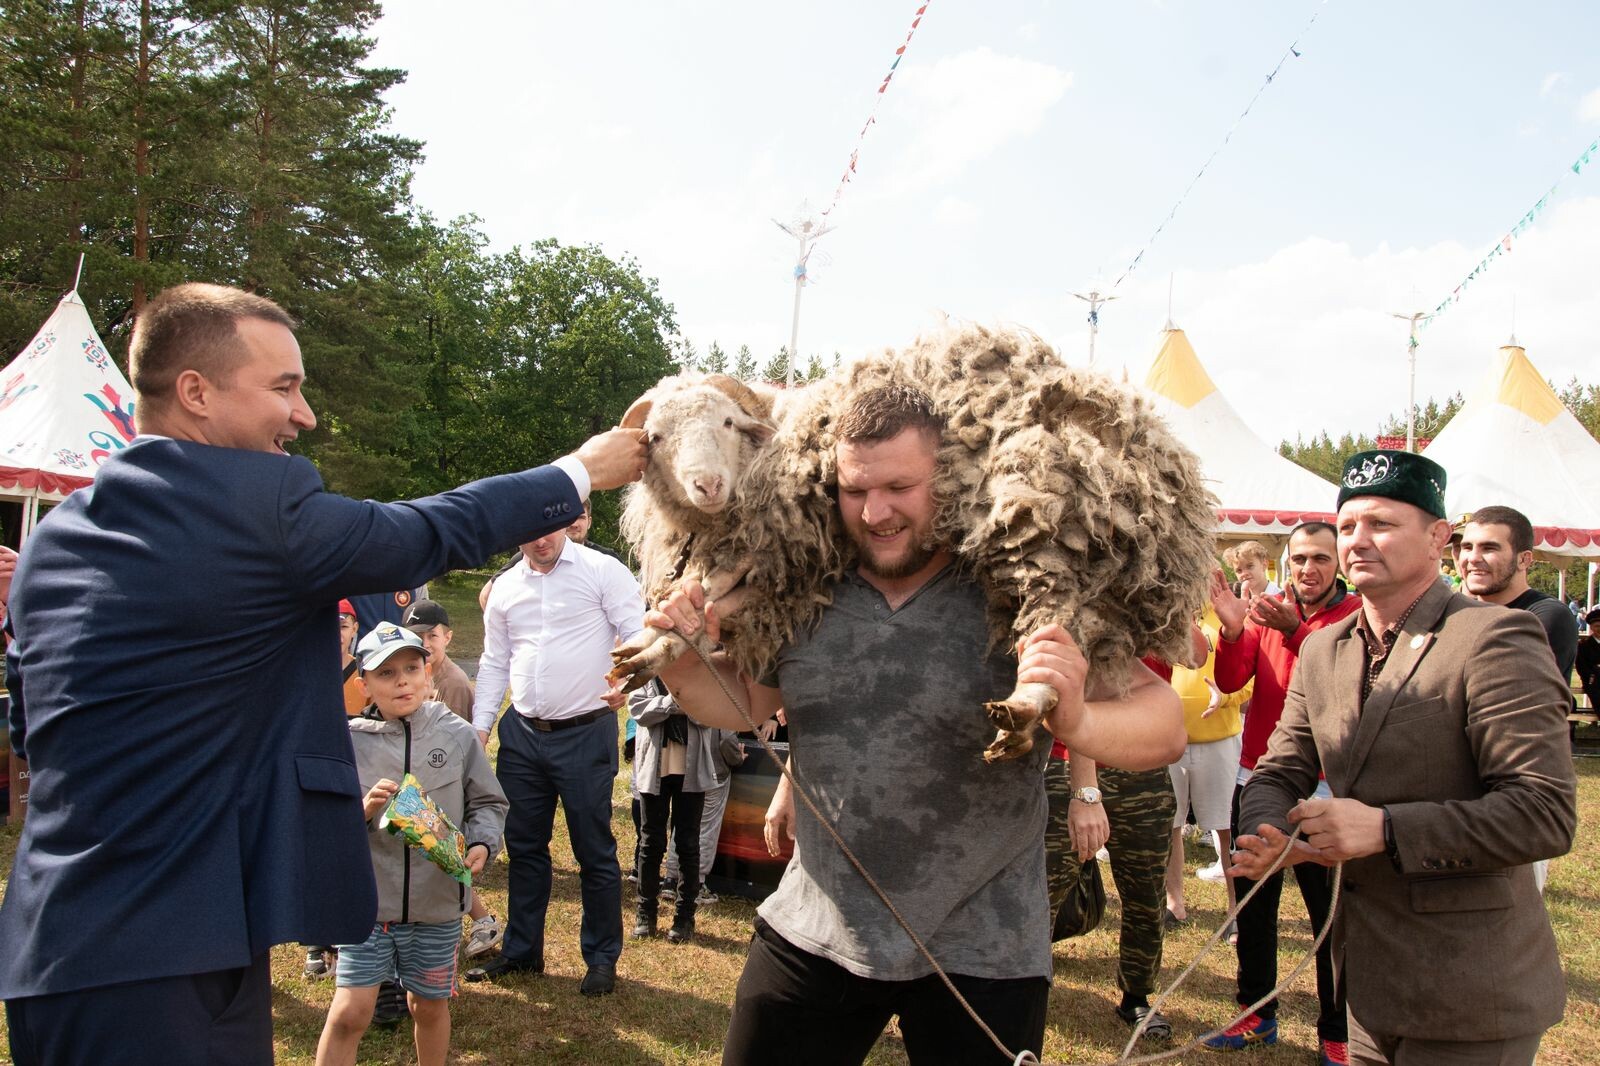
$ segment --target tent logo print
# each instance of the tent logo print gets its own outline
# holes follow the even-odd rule
[[[83,340],[82,345],[87,360],[98,369],[105,370],[109,362],[109,355],[94,338]]]
[[[0,392],[0,412],[4,410],[23,396],[37,390],[38,386],[33,384],[24,384],[25,373],[18,373],[5,383],[3,388]]]
[[[80,453],[66,449],[61,449],[55,453],[54,457],[61,465],[76,469],[87,469],[87,462]]]

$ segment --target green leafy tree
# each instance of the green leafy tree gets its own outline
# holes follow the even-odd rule
[[[615,425],[632,401],[676,368],[673,346],[678,332],[672,306],[661,297],[656,280],[645,276],[633,260],[614,261],[594,246],[564,246],[549,239],[499,257],[496,271],[501,280],[489,306],[487,328],[493,351],[487,365],[472,384],[474,408],[468,446],[460,452],[456,470],[458,477],[476,477],[525,467],[571,451],[587,437]],[[604,498],[596,502],[596,524],[606,531],[614,529],[616,501]]]
[[[1577,378],[1573,378],[1566,387],[1557,390],[1558,395],[1564,404],[1593,437],[1600,441],[1600,385],[1580,383]]]

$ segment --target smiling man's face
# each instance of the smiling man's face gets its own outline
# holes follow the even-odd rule
[[[206,443],[224,447],[283,454],[287,443],[293,441],[301,431],[314,429],[317,421],[301,391],[305,376],[300,349],[291,330],[280,324],[257,318],[238,319],[235,328],[248,355],[232,368],[227,380],[211,382],[206,427]]]
[[[883,441],[840,441],[837,446],[838,492],[841,515],[846,530],[860,551],[860,567],[867,573],[890,579],[910,577],[928,567],[940,553],[930,541],[936,509],[932,489],[938,442],[936,436],[913,427]]]

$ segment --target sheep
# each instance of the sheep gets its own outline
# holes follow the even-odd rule
[[[725,628],[724,642],[744,669],[758,675],[770,666],[779,646],[831,601],[830,586],[844,573],[843,536],[820,446],[814,439],[820,390],[810,388],[780,395],[721,375],[680,374],[664,379],[630,406],[620,424],[646,430],[650,455],[643,479],[628,491],[621,528],[639,563],[642,590],[652,603],[685,574],[700,576],[714,599],[742,584],[750,590],[749,603]],[[615,677],[626,678],[629,691],[643,684],[689,647],[677,634],[650,630],[617,650]]]
[[[645,581],[653,599],[680,576],[702,575],[713,598],[742,583],[749,587],[727,647],[740,669],[759,677],[771,665],[780,642],[814,623],[842,572],[856,562],[830,493],[835,481],[833,424],[851,397],[878,386],[903,383],[924,391],[945,420],[935,484],[934,541],[951,545],[986,593],[992,642],[1001,645],[1055,621],[1071,631],[1095,674],[1124,690],[1134,661],[1145,653],[1182,663],[1190,657],[1190,631],[1210,570],[1216,503],[1201,481],[1197,461],[1138,394],[1096,373],[1067,367],[1050,347],[1030,333],[965,325],[922,338],[909,348],[858,360],[788,400],[768,442],[756,448],[725,503],[711,518],[680,515],[661,496],[667,477],[653,452],[674,437],[704,433],[702,424],[670,425],[666,403],[675,390],[706,387],[674,381],[647,412],[644,424],[656,441],[645,480],[630,494],[625,530],[647,561]],[[1057,694],[1046,685],[1024,685],[984,708],[1000,732],[983,754],[989,762],[1018,757],[1031,749],[1036,725],[1053,708]],[[637,684],[687,647],[679,636],[648,633],[617,652],[614,675]]]

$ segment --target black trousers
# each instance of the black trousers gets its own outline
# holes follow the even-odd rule
[[[609,714],[581,726],[552,732],[539,731],[513,709],[500,717],[497,777],[510,802],[504,835],[509,861],[507,927],[501,950],[503,958],[544,965],[545,920],[554,878],[550,849],[557,801],[563,808],[573,853],[579,865],[582,909],[580,947],[586,965],[615,964],[622,951],[622,879],[611,822],[612,784],[618,769],[617,719]]]
[[[655,901],[659,892],[669,824],[675,842],[680,871],[699,871],[699,833],[704,804],[704,792],[683,792],[683,774],[673,774],[661,777],[657,794],[641,792],[641,838],[639,852],[639,897],[645,901]],[[679,886],[680,899],[692,901],[697,894],[698,881],[684,876]]]
[[[863,1062],[891,1017],[897,1015],[909,1059],[913,1066],[965,1066],[1009,1063],[934,975],[907,981],[880,981],[856,976],[830,960],[802,950],[785,941],[758,916],[745,967],[739,981],[723,1058],[724,1066],[853,1066]],[[1014,1054],[1025,1048],[1040,1054],[1045,1028],[1049,983],[1046,978],[988,979],[951,974],[954,985]]]
[[[247,966],[237,969],[135,982],[7,1001],[6,1009],[11,1055],[16,1066],[257,1066],[271,1066],[273,1059],[271,984],[267,953],[260,954]]]
[[[1271,991],[1278,980],[1278,930],[1279,908],[1284,875],[1281,869],[1265,881],[1260,893],[1241,910],[1237,920],[1237,1001],[1242,1008]],[[1341,1042],[1349,1040],[1344,989],[1333,973],[1331,935],[1317,952],[1315,967],[1319,1007],[1317,1029],[1320,1039]],[[1292,867],[1313,927],[1313,937],[1326,923],[1331,902],[1331,869],[1312,863],[1301,863]],[[1235,787],[1232,815],[1233,832],[1237,840],[1240,796],[1243,788]],[[1239,876],[1235,880],[1236,898],[1242,899],[1256,883]],[[1276,1017],[1277,1001],[1275,997],[1258,1010],[1261,1017]]]

